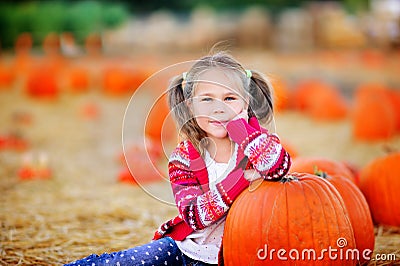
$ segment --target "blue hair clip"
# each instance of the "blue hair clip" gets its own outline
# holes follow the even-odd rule
[[[247,78],[251,78],[252,77],[252,73],[251,70],[246,69],[245,71],[246,73]]]

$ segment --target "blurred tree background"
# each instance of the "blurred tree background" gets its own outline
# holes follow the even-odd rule
[[[238,11],[245,9],[247,7],[256,5],[267,9],[272,14],[276,14],[285,9],[291,7],[298,7],[309,1],[305,0],[249,0],[245,1],[241,0],[188,0],[184,1],[176,0],[154,0],[142,1],[138,0],[112,1],[77,1],[69,0],[47,1],[6,1],[0,2],[0,44],[3,49],[8,49],[13,47],[16,39],[21,33],[28,32],[32,34],[33,42],[35,46],[40,45],[45,36],[51,33],[59,33],[68,32],[74,35],[78,43],[82,43],[87,35],[94,32],[99,33],[107,29],[113,29],[125,22],[132,16],[139,16],[149,14],[155,11],[165,10],[171,12],[183,15],[187,14],[199,6],[206,6],[217,11],[225,10]],[[350,12],[368,9],[369,4],[369,0],[342,0],[329,2],[340,2]],[[313,1],[316,2],[327,2],[325,1]]]
[[[111,1],[105,1],[101,2],[95,1],[43,1],[39,2],[35,1],[3,1],[0,5],[0,37],[2,48],[9,48],[13,46],[14,42],[18,35],[24,32],[30,32],[33,38],[34,44],[37,45],[41,43],[44,37],[50,33],[58,33],[69,32],[73,33],[78,42],[82,42],[89,33],[96,32],[115,27],[124,22],[129,17],[129,11],[125,4],[121,3],[115,3]]]

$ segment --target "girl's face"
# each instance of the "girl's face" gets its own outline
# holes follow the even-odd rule
[[[244,110],[247,110],[248,105],[243,95],[243,90],[238,78],[229,78],[224,72],[219,69],[213,68],[202,73],[199,77],[199,81],[196,86],[194,91],[193,100],[191,104],[191,108],[196,121],[202,130],[206,132],[208,137],[213,138],[227,138],[226,124]]]

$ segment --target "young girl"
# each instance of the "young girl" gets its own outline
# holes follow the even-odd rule
[[[198,59],[188,72],[176,77],[172,82],[168,94],[169,104],[177,123],[182,141],[171,155],[169,161],[169,176],[179,215],[161,225],[150,243],[126,250],[102,255],[93,255],[70,264],[77,265],[214,265],[223,263],[221,246],[226,215],[233,202],[244,189],[248,188],[250,182],[256,179],[278,179],[287,173],[290,166],[290,155],[283,149],[277,136],[260,127],[259,121],[267,123],[273,119],[272,88],[268,80],[256,71],[245,70],[240,63],[227,54],[221,52]]]

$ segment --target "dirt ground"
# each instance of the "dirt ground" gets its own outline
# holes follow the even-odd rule
[[[176,215],[176,207],[161,202],[136,186],[117,182],[117,176],[122,167],[117,156],[122,150],[121,132],[124,113],[130,97],[108,97],[97,88],[83,94],[62,93],[57,101],[46,101],[29,98],[23,91],[21,82],[17,82],[12,88],[0,90],[0,134],[16,131],[30,141],[30,146],[26,151],[0,150],[0,221],[1,225],[0,248],[0,265],[59,265],[95,253],[111,252],[127,248],[150,241],[156,228],[164,221]],[[276,114],[277,133],[295,147],[299,155],[321,156],[349,162],[360,168],[375,157],[385,154],[387,147],[400,150],[400,136],[387,141],[367,143],[354,140],[351,133],[351,123],[350,118],[335,122],[317,122],[302,114],[291,111]],[[348,73],[355,65],[346,70],[325,66],[319,60],[300,65],[288,56],[276,58],[268,54],[261,56],[242,52],[238,57],[254,68],[271,69],[295,81],[317,69],[320,76],[339,81],[349,96],[349,89],[363,77],[384,79],[399,85],[395,71],[369,70],[365,72]],[[29,155],[35,158],[46,156],[53,175],[51,179],[43,180],[21,181],[17,178],[23,159]],[[377,226],[375,254],[396,254],[400,262],[400,229]],[[82,109],[89,104],[96,104],[100,114],[95,118],[82,117]],[[13,118],[17,112],[28,114],[32,117],[32,122],[16,124]],[[150,189],[169,195],[170,187],[165,184],[152,184]],[[395,261],[372,261],[369,265],[394,265]],[[163,66],[179,61],[175,58],[167,57]]]

